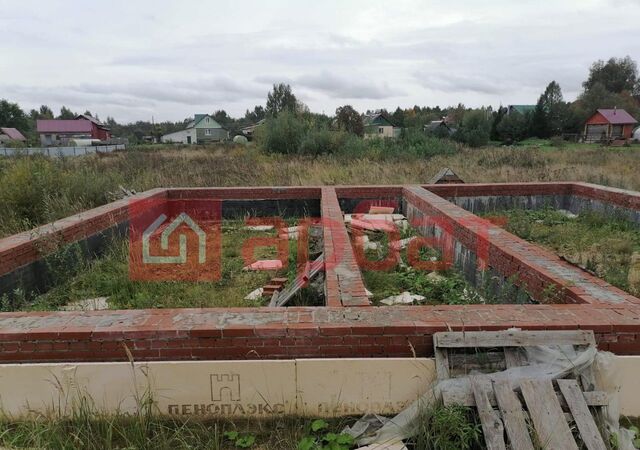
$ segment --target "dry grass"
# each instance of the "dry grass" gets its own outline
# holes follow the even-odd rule
[[[461,147],[455,155],[441,155],[430,158],[404,157],[365,159],[331,156],[309,157],[266,154],[253,147],[245,148],[229,146],[191,149],[133,150],[107,156],[93,156],[63,160],[48,160],[41,158],[0,159],[0,208],[4,213],[0,220],[0,236],[15,233],[110,201],[120,185],[140,191],[157,187],[294,185],[375,184],[400,184],[425,183],[443,167],[451,167],[467,182],[572,181],[585,181],[640,191],[640,146],[625,148],[602,148],[596,145],[574,145],[559,149],[551,147],[530,147],[469,149]]]

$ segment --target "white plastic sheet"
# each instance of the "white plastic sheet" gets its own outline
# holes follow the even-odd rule
[[[614,368],[614,355],[607,352],[598,352],[594,345],[578,352],[570,346],[544,346],[524,347],[530,365],[517,367],[489,374],[469,373],[489,381],[496,380],[509,380],[514,387],[519,387],[520,380],[533,378],[542,379],[557,379],[579,375],[592,366],[597,389],[609,393],[610,404],[606,411],[606,423],[610,431],[618,435],[619,450],[633,450],[632,433],[619,427],[619,404],[617,397],[620,387]],[[469,376],[435,382],[429,391],[403,411],[391,419],[385,419],[378,416],[366,416],[344,431],[353,436],[361,446],[377,445],[388,446],[412,437],[414,433],[413,426],[422,409],[440,399],[442,390],[449,388],[469,388]]]

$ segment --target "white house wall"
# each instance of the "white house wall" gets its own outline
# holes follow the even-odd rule
[[[168,134],[161,137],[161,142],[166,143],[179,143],[188,144],[188,137],[191,137],[191,144],[195,144],[197,140],[196,134],[196,130],[193,128],[184,130]]]

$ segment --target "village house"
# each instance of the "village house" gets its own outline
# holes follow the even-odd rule
[[[507,105],[506,115],[510,115],[516,113],[523,115],[525,115],[529,113],[533,114],[534,110],[535,112],[536,105]]]
[[[453,127],[451,123],[447,121],[447,118],[441,118],[443,119],[432,121],[429,123],[424,125],[423,130],[428,133],[438,136],[451,136],[456,132],[456,128]]]
[[[26,142],[26,137],[15,128],[0,127],[0,144],[5,144],[12,141],[17,142]]]
[[[365,139],[368,138],[380,137],[387,138],[396,138],[400,136],[401,128],[394,125],[388,115],[381,112],[370,114],[365,115],[363,119],[364,127],[364,135]]]
[[[78,139],[105,141],[111,139],[111,133],[109,128],[93,117],[89,115],[78,115],[75,119],[71,120],[65,119],[45,119],[37,120],[37,131],[40,137],[41,145],[45,146],[68,145],[70,141]]]
[[[263,125],[266,121],[266,119],[261,119],[261,120],[254,124],[249,125],[241,129],[241,134],[248,138],[250,140],[252,140],[254,136],[256,129]]]
[[[225,129],[208,114],[196,114],[193,121],[189,122],[184,130],[178,131],[161,136],[161,142],[166,143],[201,144],[212,142],[219,142],[229,138],[229,132]]]
[[[590,142],[610,140],[625,140],[632,139],[633,135],[633,131],[638,121],[623,109],[614,108],[612,109],[599,109],[586,121],[584,129],[584,138],[585,142]]]

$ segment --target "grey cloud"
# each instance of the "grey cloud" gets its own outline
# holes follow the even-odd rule
[[[333,98],[366,99],[383,99],[405,94],[401,91],[390,87],[388,83],[384,82],[380,83],[373,82],[364,77],[360,78],[349,78],[335,75],[325,71],[319,74],[309,74],[298,77],[295,81],[296,85],[319,91]]]

